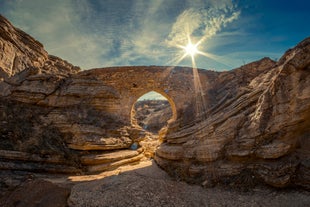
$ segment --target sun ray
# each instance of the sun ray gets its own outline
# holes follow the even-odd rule
[[[177,65],[179,63],[188,55],[186,54],[184,54],[180,57],[178,56],[173,59],[167,63],[168,65],[173,64]]]
[[[197,54],[199,54],[209,58],[216,61],[217,62],[227,66],[231,68],[234,66],[230,65],[230,62],[229,64],[227,59],[226,61],[223,57],[215,55],[214,54],[200,51],[198,51]]]
[[[206,106],[204,94],[202,89],[202,85],[200,79],[199,73],[197,67],[196,60],[195,62],[195,57],[197,54],[202,55],[207,57],[212,56],[207,53],[205,53],[199,50],[198,47],[204,40],[205,42],[205,38],[203,38],[196,42],[193,42],[189,34],[187,32],[187,43],[186,45],[182,45],[178,44],[172,46],[179,48],[183,50],[183,55],[175,58],[171,60],[177,64],[187,57],[190,57],[192,65],[193,73],[194,84],[196,104],[195,103],[196,109],[196,115],[198,119],[203,118],[204,115],[206,111]]]

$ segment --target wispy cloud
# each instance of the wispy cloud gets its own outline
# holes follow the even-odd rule
[[[1,0],[0,13],[5,16],[15,25],[28,33],[44,44],[47,51],[85,69],[97,67],[104,67],[122,65],[164,65],[168,63],[174,65],[191,66],[191,57],[185,58],[177,64],[177,60],[185,54],[180,48],[170,47],[177,44],[184,46],[187,42],[187,35],[190,35],[194,43],[197,41],[202,40],[198,49],[209,54],[209,57],[197,56],[196,61],[198,67],[202,68],[231,69],[239,66],[246,62],[253,61],[269,55],[274,59],[284,53],[286,49],[295,45],[309,34],[309,28],[304,26],[309,16],[305,2],[292,6],[288,4],[279,4],[265,1],[206,0],[156,0],[152,1],[142,0],[17,0]],[[288,11],[295,17],[288,16]]]
[[[51,54],[56,55],[68,60],[74,64],[86,68],[98,66],[102,63],[99,58],[100,54],[105,52],[106,48],[99,47],[101,40],[94,34],[90,35],[84,31],[80,21],[80,13],[77,12],[79,8],[75,2],[70,0],[68,1],[56,0],[52,1],[32,0],[24,1],[26,0],[12,0],[7,5],[9,9],[8,14],[9,18],[14,24],[27,32],[43,43],[47,51]],[[85,3],[84,6],[88,6]]]
[[[181,45],[185,46],[188,42],[188,37],[190,37],[193,41],[195,43],[199,42],[200,46],[203,51],[206,47],[206,42],[211,39],[230,23],[238,19],[240,11],[235,8],[231,1],[227,0],[223,0],[219,1],[209,1],[206,3],[200,5],[196,3],[191,7],[185,10],[178,16],[166,41],[168,45],[173,47]],[[207,56],[215,61],[221,61],[221,63],[227,65],[228,60],[215,55],[210,54]]]
[[[6,2],[6,14],[13,23],[43,43],[47,51],[85,69],[121,65],[164,65],[175,58],[180,51],[169,46],[173,44],[183,44],[187,33],[198,40],[202,38],[209,39],[219,32],[231,22],[237,19],[240,13],[229,0],[181,0],[173,0],[167,1],[161,0],[151,1],[135,0],[117,1],[109,0],[105,1],[83,0],[55,0],[51,1],[45,0],[12,0]],[[190,65],[190,59],[188,63],[184,62],[179,64]]]
[[[128,65],[137,64],[141,65],[158,64],[160,61],[162,65],[164,61],[169,59],[169,50],[166,46],[164,41],[169,32],[169,28],[171,27],[171,22],[168,21],[168,19],[160,15],[165,2],[163,1],[135,1],[135,4],[132,5],[131,12],[131,21],[127,23],[129,23],[131,27],[120,28],[119,32],[120,43],[122,43],[118,45],[119,52],[119,56],[114,58],[110,60],[110,64],[119,65]]]

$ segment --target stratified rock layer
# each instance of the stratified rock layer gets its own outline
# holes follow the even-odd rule
[[[214,81],[212,87],[202,89],[210,98],[205,100],[206,104],[201,118],[197,117],[195,124],[185,126],[176,131],[166,135],[165,141],[157,151],[156,156],[157,163],[169,172],[186,180],[207,185],[211,185],[216,182],[228,182],[238,176],[241,181],[244,175],[243,182],[249,182],[248,179],[255,180],[261,180],[275,187],[282,187],[292,184],[297,184],[309,188],[310,179],[309,174],[310,144],[310,39],[308,38],[292,49],[285,53],[278,63],[274,63],[267,59],[241,67],[232,71],[221,73]],[[253,75],[253,71],[260,72]]]
[[[41,44],[23,32],[13,27],[7,20],[0,16],[0,151],[0,169],[12,169],[69,173],[96,172],[110,169],[122,165],[138,161],[143,158],[140,143],[149,135],[133,121],[133,106],[139,97],[150,91],[155,91],[166,97],[172,109],[172,116],[166,129],[160,131],[160,137],[163,142],[156,153],[155,159],[159,165],[173,175],[190,182],[211,185],[217,182],[250,182],[262,181],[273,186],[280,187],[289,185],[310,186],[309,162],[310,110],[310,51],[310,38],[305,40],[289,51],[277,62],[266,58],[227,72],[216,72],[177,67],[120,67],[96,69],[83,71],[61,59],[47,54]]]

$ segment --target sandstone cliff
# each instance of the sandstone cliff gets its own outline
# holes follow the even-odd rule
[[[49,55],[44,49],[42,44],[34,39],[30,36],[21,30],[15,27],[6,19],[0,15],[0,52],[1,50],[0,59],[0,80],[9,77],[13,76],[18,73],[28,68],[36,67],[37,68],[42,68],[42,73],[64,74],[68,74],[77,72],[80,70],[79,67],[74,66],[67,62],[57,57]]]
[[[42,172],[65,173],[76,173],[100,171],[116,167],[130,162],[134,162],[143,158],[141,149],[134,151],[129,150],[132,144],[144,137],[144,132],[138,127],[132,127],[123,123],[122,118],[113,114],[113,103],[119,99],[120,94],[116,89],[97,78],[95,74],[90,76],[84,73],[77,74],[81,69],[57,57],[48,54],[40,43],[22,31],[14,27],[5,17],[0,16],[0,49],[1,53],[0,68],[0,169],[6,169]],[[114,151],[120,149],[125,151]]]
[[[202,118],[196,120],[195,124],[186,126],[168,134],[156,154],[156,162],[172,174],[188,181],[205,185],[211,185],[217,182],[231,182],[256,183],[262,181],[276,187],[281,187],[289,185],[299,185],[309,188],[310,180],[309,162],[310,156],[310,71],[310,37],[284,54],[280,61],[275,63],[268,59],[263,59],[259,61],[228,72],[221,73],[216,79],[211,87],[206,90],[209,95],[208,103]]]
[[[172,116],[166,129],[159,133],[164,142],[157,151],[155,158],[158,164],[172,175],[190,182],[210,185],[220,182],[251,183],[262,182],[279,187],[294,185],[309,187],[310,179],[309,167],[310,105],[309,61],[310,39],[305,40],[289,51],[277,62],[266,58],[231,71],[221,73],[203,70],[198,70],[200,91],[198,93],[192,68],[151,66],[102,68],[83,71],[59,58],[48,55],[40,43],[13,26],[4,17],[0,18],[0,169],[14,169],[30,171],[46,171],[58,173],[70,173],[99,172],[132,162],[137,162],[143,158],[143,147],[139,146],[149,135],[132,121],[134,103],[143,95],[150,91],[155,91],[166,97],[172,109]]]

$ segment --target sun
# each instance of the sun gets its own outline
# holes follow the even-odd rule
[[[198,55],[202,55],[207,57],[209,56],[207,53],[200,51],[198,47],[201,47],[201,43],[206,39],[204,38],[202,38],[198,41],[192,41],[192,39],[188,33],[187,38],[187,44],[173,44],[172,46],[182,49],[178,54],[175,59],[171,60],[171,63],[177,64],[187,57],[191,57],[190,58],[192,62],[192,68],[197,67],[196,65],[195,56]]]
[[[190,42],[185,46],[185,47],[184,49],[187,55],[190,55],[192,57],[196,54],[198,53],[197,45],[193,44]]]

